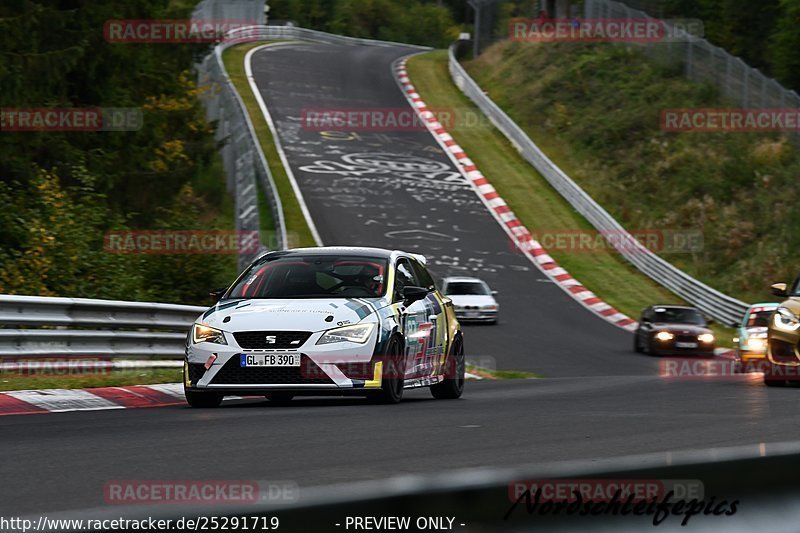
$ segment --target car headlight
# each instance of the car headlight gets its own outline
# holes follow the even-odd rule
[[[363,344],[368,340],[375,326],[375,323],[367,323],[341,327],[329,330],[324,333],[317,342],[316,345],[344,342],[351,342]]]
[[[481,308],[484,310],[497,310],[499,306],[495,305],[486,305]]]
[[[713,334],[707,333],[706,333],[698,335],[698,340],[703,343],[710,343],[714,342],[715,338]]]
[[[672,333],[665,331],[660,331],[655,336],[657,340],[662,341],[667,341],[671,340],[675,337]]]
[[[765,339],[761,338],[757,338],[751,337],[746,340],[745,344],[747,349],[754,350],[764,350],[766,347],[766,343]]]
[[[207,342],[225,345],[227,344],[224,334],[221,330],[201,324],[194,324],[192,337],[195,344],[203,342]]]
[[[800,319],[790,310],[783,307],[779,307],[774,315],[774,324],[776,328],[785,331],[796,331],[800,326]]]

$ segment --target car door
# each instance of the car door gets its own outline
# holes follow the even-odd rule
[[[419,285],[431,291],[425,300],[427,312],[427,320],[431,323],[430,334],[428,338],[428,359],[425,364],[425,368],[429,369],[428,376],[439,371],[439,366],[444,364],[451,334],[445,309],[445,303],[437,289],[433,278],[423,264],[416,260],[412,260],[412,265],[415,271]]]
[[[433,324],[428,319],[428,306],[426,297],[407,306],[402,305],[403,297],[403,289],[408,286],[419,286],[419,281],[409,258],[402,257],[397,260],[395,267],[394,296],[394,303],[400,303],[401,315],[401,325],[405,342],[405,374],[407,379],[422,376],[425,369],[425,359],[428,348],[430,330]]]

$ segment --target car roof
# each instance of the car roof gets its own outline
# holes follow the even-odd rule
[[[692,310],[700,312],[698,311],[700,310],[695,307],[682,305],[667,304],[663,305],[653,305],[650,307],[654,309],[656,308],[679,309],[685,309]]]
[[[762,307],[777,307],[781,304],[774,302],[767,302],[763,303],[759,303],[753,304],[749,306],[748,310],[750,309]]]
[[[486,283],[482,280],[477,278],[472,277],[458,276],[448,277],[443,278],[442,282],[469,282]]]
[[[333,256],[342,255],[390,259],[398,255],[403,255],[412,257],[425,264],[426,260],[424,256],[417,254],[410,253],[400,250],[392,250],[374,247],[327,246],[321,247],[312,247],[298,248],[266,252],[260,256],[257,260],[270,255],[283,256],[287,257],[305,255],[329,255]]]

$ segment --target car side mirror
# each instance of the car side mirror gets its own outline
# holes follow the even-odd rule
[[[491,295],[495,296],[498,295],[498,291],[496,290],[492,290],[491,293]]]
[[[710,326],[711,325],[715,324],[715,320],[713,318],[707,317],[704,319],[706,320],[706,324]]]
[[[402,289],[403,303],[406,306],[408,306],[415,302],[424,298],[431,292],[429,289],[421,287],[413,286],[407,286]]]
[[[209,292],[209,296],[216,302],[220,300],[227,290],[227,287],[223,288],[220,288],[213,290]]]
[[[776,283],[771,285],[770,289],[772,294],[779,297],[788,297],[787,287],[787,283]]]

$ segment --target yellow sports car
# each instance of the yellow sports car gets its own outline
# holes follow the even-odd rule
[[[768,346],[767,355],[768,361],[764,374],[764,383],[769,386],[780,386],[796,380],[800,374],[800,353],[797,346],[800,341],[800,277],[789,287],[784,283],[773,284],[771,288],[774,295],[788,298],[779,305],[768,325]]]

